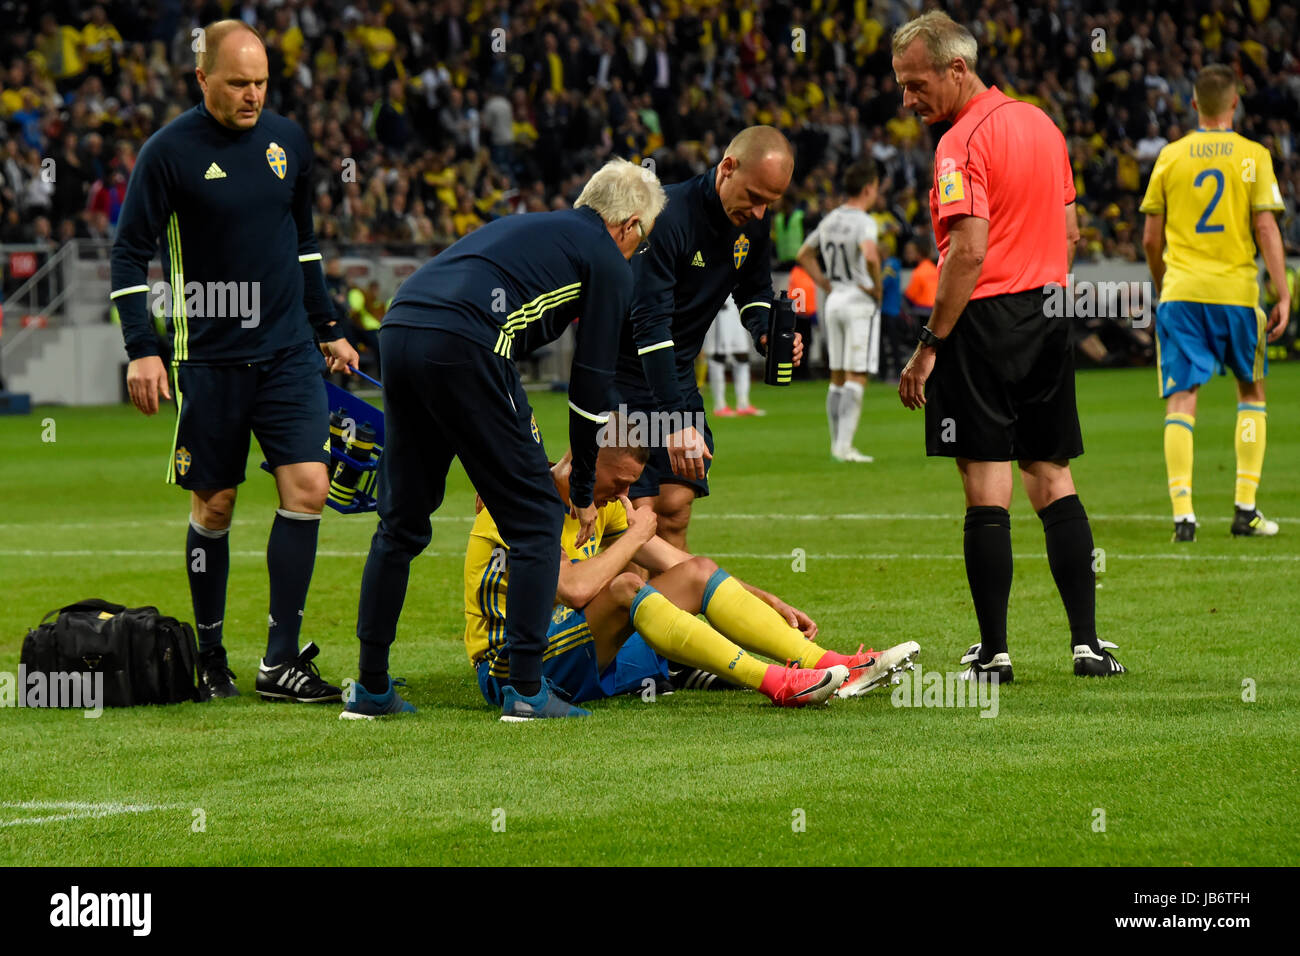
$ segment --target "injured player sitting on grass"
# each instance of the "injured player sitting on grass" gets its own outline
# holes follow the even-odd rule
[[[575,548],[576,518],[566,518],[561,542],[564,553],[542,674],[560,694],[575,703],[663,686],[669,660],[718,675],[735,684],[759,691],[779,706],[798,707],[866,693],[912,665],[920,646],[909,641],[879,653],[859,646],[857,654],[841,654],[816,644],[818,625],[803,612],[727,573],[708,558],[683,552],[656,535],[656,515],[651,507],[633,509],[626,493],[645,465],[646,448],[605,446],[598,453],[594,494],[598,515],[592,538]],[[490,513],[481,509],[472,530],[466,560],[466,645],[486,701],[498,706],[509,672],[505,619],[509,560]],[[560,497],[568,504],[568,456],[551,470]],[[650,572],[649,584],[626,567],[632,560]],[[756,654],[781,662],[768,664]]]

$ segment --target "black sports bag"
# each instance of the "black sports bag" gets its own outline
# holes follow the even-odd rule
[[[103,674],[103,706],[114,707],[202,700],[196,679],[197,646],[192,625],[161,615],[155,607],[130,608],[98,599],[88,599],[48,613],[39,625],[27,633],[21,652],[21,664],[27,672],[99,674]]]

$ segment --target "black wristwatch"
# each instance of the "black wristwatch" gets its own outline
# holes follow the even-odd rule
[[[927,326],[921,326],[918,335],[918,344],[922,346],[928,346],[937,350],[944,343],[945,339],[938,336]]]

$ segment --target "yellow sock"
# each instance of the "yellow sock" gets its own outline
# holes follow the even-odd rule
[[[1193,519],[1192,488],[1194,434],[1195,417],[1184,413],[1168,413],[1165,418],[1164,435],[1164,448],[1168,478],[1168,486],[1175,520]]]
[[[1239,402],[1235,434],[1236,468],[1235,504],[1238,508],[1253,509],[1256,504],[1256,497],[1265,454],[1267,413],[1265,403]]]
[[[781,662],[792,661],[802,667],[814,667],[826,653],[825,649],[809,641],[770,606],[748,591],[725,571],[719,569],[708,579],[701,610],[717,630],[746,649]]]
[[[649,646],[662,656],[721,676],[729,681],[758,690],[770,665],[756,659],[697,617],[677,607],[653,587],[646,585],[638,594],[632,605],[630,616],[634,627]]]

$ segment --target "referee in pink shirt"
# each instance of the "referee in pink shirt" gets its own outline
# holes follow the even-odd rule
[[[900,399],[909,410],[924,406],[927,455],[955,458],[965,492],[964,556],[981,639],[962,657],[968,679],[1012,681],[1013,671],[1007,645],[1006,618],[1013,571],[1009,512],[1013,483],[1012,461],[1018,463],[1026,493],[1043,524],[1049,565],[1068,616],[1074,673],[1079,676],[1111,676],[1125,671],[1096,633],[1092,532],[1068,465],[1083,449],[1077,412],[1069,319],[1046,315],[1044,286],[1066,283],[1078,235],[1073,178],[1064,137],[1043,111],[985,86],[975,74],[978,46],[970,32],[937,10],[906,23],[892,38],[893,68],[907,108],[915,109],[926,124],[951,123],[936,149],[930,211],[940,257],[935,307],[899,383]]]

